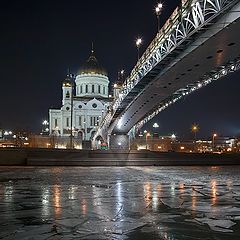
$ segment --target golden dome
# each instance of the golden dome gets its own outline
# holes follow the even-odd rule
[[[99,64],[97,59],[96,58],[94,54],[94,53],[93,49],[92,52],[90,56],[86,62],[80,69],[78,72],[78,75],[89,74],[97,74],[107,76],[107,71]]]

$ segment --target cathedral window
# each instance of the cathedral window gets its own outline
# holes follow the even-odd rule
[[[70,98],[70,95],[69,91],[67,91],[66,96],[66,98]]]
[[[58,125],[58,121],[59,120],[55,119],[55,129]]]
[[[66,127],[69,127],[69,118],[66,118]]]
[[[79,116],[79,126],[82,126],[82,116]]]
[[[95,103],[93,104],[92,105],[93,108],[97,108],[97,104]]]
[[[93,126],[93,119],[94,121],[93,117],[90,117],[90,126]]]
[[[92,93],[96,92],[95,91],[95,87],[96,86],[92,85]]]

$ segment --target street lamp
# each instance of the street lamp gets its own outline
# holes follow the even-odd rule
[[[198,132],[200,128],[198,127],[200,126],[194,123],[191,127],[192,134],[193,132],[194,134],[194,139],[196,143],[196,139],[197,133]]]
[[[154,123],[153,126],[154,130],[155,128],[154,134],[156,130],[158,127],[159,129],[159,124],[158,123]],[[157,136],[157,131],[156,134]]]
[[[70,149],[73,149],[73,89],[74,81],[73,81],[75,77],[74,74],[69,74],[69,75],[71,82],[71,105],[70,120]]]
[[[46,120],[45,119],[42,123],[42,133],[40,134],[48,134],[49,132],[49,122]]]
[[[217,136],[217,134],[215,132],[212,137],[212,149],[214,152],[215,143],[215,139]]]
[[[140,57],[140,48],[142,44],[142,42],[143,42],[141,38],[137,38],[136,43],[136,45],[138,53],[138,61]]]
[[[158,33],[160,29],[160,16],[162,11],[163,5],[162,3],[158,3],[158,4],[155,9],[155,12],[157,17],[158,25],[157,24],[158,28]]]
[[[150,133],[146,133],[146,150],[148,150],[147,138],[151,136],[151,134]]]

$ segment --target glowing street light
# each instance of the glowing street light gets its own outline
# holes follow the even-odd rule
[[[153,126],[154,130],[155,128],[154,135],[155,133],[157,137],[158,135],[157,128],[159,128],[159,124],[158,123],[154,123]]]
[[[177,135],[173,134],[171,136],[172,141],[175,141],[176,140],[176,136]]]
[[[212,149],[214,152],[215,143],[215,139],[217,136],[217,134],[215,132],[212,137]]]
[[[200,128],[198,127],[200,126],[194,123],[191,127],[192,134],[193,132],[194,134],[194,140],[196,141],[197,132],[198,132]]]
[[[162,11],[163,5],[162,3],[158,3],[158,4],[155,9],[156,17],[157,15],[158,27],[158,33],[160,29],[160,16]]]
[[[136,43],[136,45],[138,53],[138,61],[140,57],[140,48],[142,45],[142,41],[143,43],[142,38],[137,38]]]
[[[146,133],[146,150],[148,150],[148,147],[147,138],[151,136],[151,134],[150,133]]]

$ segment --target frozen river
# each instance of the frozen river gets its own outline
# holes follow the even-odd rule
[[[0,167],[0,239],[22,240],[29,239],[50,240],[67,239],[115,240],[134,239],[138,240],[165,239],[169,240],[208,239],[240,240],[240,166],[233,167],[162,167],[92,168],[68,167],[59,168]]]

